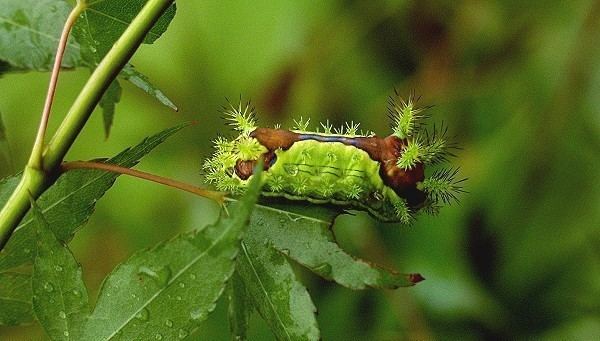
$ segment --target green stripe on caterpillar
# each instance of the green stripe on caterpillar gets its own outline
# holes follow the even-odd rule
[[[457,201],[457,194],[464,192],[460,184],[466,179],[456,180],[458,169],[444,169],[433,172],[429,177],[425,177],[425,166],[447,162],[455,145],[446,141],[447,129],[443,125],[429,133],[423,127],[423,122],[427,117],[424,113],[424,108],[417,108],[413,96],[404,101],[396,95],[389,100],[389,115],[392,121],[392,134],[382,139],[373,133],[358,131],[359,124],[351,123],[335,129],[327,121],[314,131],[308,131],[309,120],[299,119],[292,130],[257,127],[254,111],[249,105],[226,108],[225,113],[229,123],[239,134],[235,139],[230,140],[220,137],[214,141],[215,152],[203,165],[207,181],[215,185],[218,190],[236,193],[243,191],[252,177],[253,169],[259,159],[264,160],[263,196],[283,197],[293,200],[304,200],[314,203],[329,203],[366,211],[381,221],[410,223],[418,212],[437,213],[441,205]]]

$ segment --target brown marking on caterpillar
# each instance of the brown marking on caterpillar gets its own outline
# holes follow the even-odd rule
[[[418,163],[411,169],[405,170],[397,166],[397,160],[401,156],[403,148],[407,143],[407,139],[401,139],[393,135],[383,138],[375,136],[369,137],[353,137],[312,134],[300,134],[285,129],[257,128],[249,135],[257,140],[270,151],[262,155],[265,160],[265,170],[269,167],[274,157],[274,151],[278,149],[287,150],[296,142],[310,139],[323,142],[338,142],[358,148],[366,152],[372,160],[380,163],[380,175],[385,185],[389,186],[400,196],[406,199],[409,206],[414,208],[423,204],[426,198],[425,193],[417,189],[416,184],[424,180],[424,167],[422,163]],[[245,180],[251,175],[256,161],[237,161],[235,170],[239,177]]]
[[[254,167],[256,166],[257,160],[237,160],[235,167],[235,172],[241,180],[247,180],[253,173]],[[273,163],[276,157],[275,153],[271,151],[267,152],[262,155],[263,159],[263,169],[268,170]]]

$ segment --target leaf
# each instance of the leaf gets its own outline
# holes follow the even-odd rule
[[[0,9],[0,60],[6,61],[13,67],[18,69],[39,70],[51,70],[54,61],[54,57],[63,25],[71,9],[70,5],[64,1],[48,0],[3,0]],[[69,68],[78,66],[82,64],[80,44],[76,40],[71,38],[68,42],[68,47],[63,59],[62,66]]]
[[[30,322],[34,320],[31,301],[31,276],[26,274],[5,272],[0,274],[0,325],[11,326],[18,325]]]
[[[251,297],[254,306],[266,322],[278,340],[319,340],[320,334],[315,315],[316,309],[306,289],[298,280],[285,256],[275,250],[263,239],[259,236],[253,235],[250,231],[242,243],[242,249],[236,269],[243,281]]]
[[[52,340],[80,340],[82,329],[89,311],[88,294],[82,278],[82,269],[68,248],[61,244],[54,234],[41,212],[40,208],[32,200],[32,211],[36,222],[35,227],[37,242],[37,254],[35,258],[31,282],[33,295],[33,309],[38,320]]]
[[[103,118],[105,134],[105,137],[108,138],[113,121],[115,110],[116,105],[121,99],[122,88],[116,78],[110,85],[107,90],[102,97],[99,103],[100,106],[103,110]]]
[[[417,274],[400,274],[351,256],[342,250],[336,242],[331,227],[334,218],[339,212],[325,207],[306,207],[290,204],[285,208],[296,207],[291,211],[285,211],[278,207],[259,206],[253,215],[249,230],[249,235],[256,236],[256,240],[263,240],[275,249],[308,268],[317,274],[352,289],[363,289],[367,287],[380,288],[396,288],[404,286],[412,286],[422,278]]]
[[[77,22],[73,30],[73,34],[82,46],[82,55],[87,65],[96,66],[111,48],[145,4],[148,0],[129,0],[125,2],[121,0],[102,0],[89,2],[87,7]],[[144,40],[144,43],[151,44],[164,33],[175,14],[176,10],[175,4],[172,4],[165,12],[151,29]]]
[[[63,175],[39,198],[37,202],[53,231],[60,241],[65,242],[70,240],[78,228],[85,224],[94,210],[96,203],[114,183],[119,174],[95,170],[73,170]],[[0,271],[6,270],[31,261],[35,254],[35,234],[32,226],[33,220],[29,212],[15,230],[5,247],[0,253]],[[146,139],[136,146],[125,150],[107,161],[125,167],[133,167],[140,159],[175,133],[189,124],[184,124],[166,130]],[[19,181],[19,176],[13,176],[0,181],[0,206],[4,205]]]
[[[253,306],[248,293],[242,279],[236,271],[227,286],[229,303],[228,315],[229,317],[230,327],[232,335],[232,339],[238,341],[247,340],[247,332],[249,325],[249,318],[253,311]]]
[[[149,340],[154,339],[172,340],[189,336],[214,309],[217,301],[225,287],[225,283],[234,271],[234,259],[239,250],[239,242],[258,196],[260,181],[253,181],[243,199],[230,211],[235,213],[227,218],[221,217],[216,223],[201,230],[183,234],[152,249],[137,253],[124,263],[120,265],[108,276],[103,284],[97,305],[89,319],[84,340],[105,340],[115,338],[128,340],[135,339]]]
[[[151,83],[147,77],[135,69],[133,65],[127,64],[121,72],[120,76],[127,80],[134,85],[139,88],[146,93],[151,96],[158,100],[159,102],[175,111],[179,111],[177,107],[165,94]]]

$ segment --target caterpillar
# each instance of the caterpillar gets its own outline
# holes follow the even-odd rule
[[[415,106],[418,99],[411,95],[406,101],[396,94],[390,97],[388,109],[393,133],[385,137],[379,137],[372,132],[359,131],[359,124],[352,122],[336,129],[327,121],[313,131],[308,130],[309,120],[294,120],[295,126],[291,129],[257,127],[254,108],[250,104],[235,106],[231,105],[223,111],[229,123],[239,135],[231,140],[221,137],[214,140],[215,153],[203,164],[207,180],[219,190],[237,194],[243,191],[252,177],[253,170],[260,158],[263,162],[263,197],[282,197],[292,200],[304,200],[318,204],[327,203],[365,211],[381,221],[410,224],[419,212],[436,214],[442,205],[458,200],[457,195],[463,191],[461,183],[466,179],[457,180],[458,168],[448,168],[435,171],[429,176],[425,177],[425,167],[448,161],[456,145],[447,141],[446,137],[448,129],[443,124],[429,131],[423,128],[426,119],[425,108]]]

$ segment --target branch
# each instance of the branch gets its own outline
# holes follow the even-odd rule
[[[75,169],[94,169],[107,171],[115,173],[128,175],[172,187],[203,197],[213,200],[219,204],[223,204],[226,193],[222,192],[213,191],[201,188],[182,182],[129,168],[107,163],[84,161],[65,162],[60,166],[61,172],[64,172]]]

